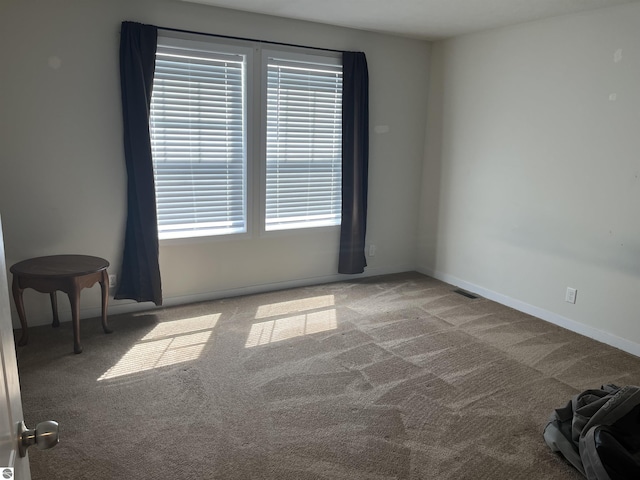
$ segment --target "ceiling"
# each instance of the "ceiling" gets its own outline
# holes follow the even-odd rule
[[[440,39],[473,32],[593,9],[636,2],[640,0],[182,0],[188,2],[199,3],[233,9],[373,31],[431,40]]]

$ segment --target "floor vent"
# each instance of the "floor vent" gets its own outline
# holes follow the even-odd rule
[[[471,299],[476,299],[479,297],[478,296],[474,294],[464,290],[460,289],[453,290],[455,291],[453,292]]]

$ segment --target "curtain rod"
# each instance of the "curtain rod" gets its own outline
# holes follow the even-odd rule
[[[236,40],[248,41],[261,43],[274,45],[294,47],[338,53],[344,53],[344,51],[340,50],[307,46],[303,45],[279,42],[270,41],[255,39],[244,37],[232,36],[217,34],[186,30],[166,27],[156,27],[161,30],[198,35],[221,38]]]

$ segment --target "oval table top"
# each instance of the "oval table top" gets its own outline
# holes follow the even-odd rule
[[[73,277],[85,275],[98,272],[106,269],[110,265],[108,261],[99,257],[84,255],[53,255],[28,259],[15,264],[10,268],[10,272],[17,275],[25,277]]]

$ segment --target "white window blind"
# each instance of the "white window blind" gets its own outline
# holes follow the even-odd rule
[[[328,60],[322,63],[298,61],[269,57],[267,61],[267,127],[265,231],[341,224],[341,153],[342,131],[341,109],[342,101],[342,66],[329,64]]]
[[[181,47],[159,38],[151,106],[150,129],[154,170],[159,234],[161,239],[246,232],[246,197],[245,84],[245,55],[227,54]]]

